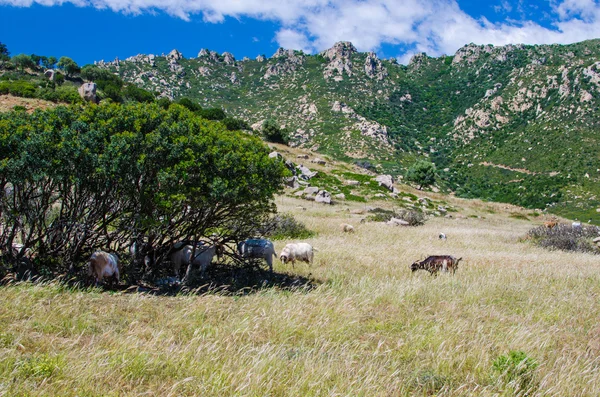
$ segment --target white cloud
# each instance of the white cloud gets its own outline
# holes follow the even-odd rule
[[[275,39],[280,46],[287,49],[294,49],[301,50],[307,53],[313,53],[314,48],[305,34],[294,30],[288,29],[280,29],[276,34]]]
[[[568,43],[600,37],[600,6],[597,0],[557,0],[552,3],[553,30],[532,21],[493,23],[481,16],[471,16],[461,10],[456,0],[0,0],[0,4],[27,7],[35,3],[48,6],[69,3],[133,14],[161,11],[188,21],[193,15],[201,15],[204,21],[212,23],[224,22],[225,17],[245,17],[274,21],[282,26],[273,39],[281,46],[311,52],[324,50],[338,41],[351,41],[360,51],[377,50],[383,44],[401,45],[409,50],[404,54],[398,53],[399,60],[405,61],[413,52],[425,51],[430,55],[452,54],[463,45],[469,43],[502,45],[510,43],[540,44],[551,43]],[[520,6],[519,0],[501,0],[502,8],[506,10]]]

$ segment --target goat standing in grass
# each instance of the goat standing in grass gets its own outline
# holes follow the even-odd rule
[[[96,251],[91,256],[88,262],[88,273],[95,281],[95,285],[107,278],[111,278],[111,282],[114,281],[118,284],[120,280],[119,260],[116,254],[112,254],[104,251]]]

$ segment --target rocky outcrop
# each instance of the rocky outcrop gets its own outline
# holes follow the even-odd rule
[[[301,53],[297,53],[296,51],[279,48],[270,60],[276,62],[269,65],[263,77],[265,79],[275,76],[281,76],[293,73],[305,62],[305,56]]]
[[[223,58],[223,62],[227,65],[233,65],[235,64],[235,60],[234,56],[230,53],[229,52],[225,52],[222,54]]]
[[[354,121],[353,125],[344,129],[349,130],[356,130],[360,131],[362,135],[370,137],[377,140],[386,145],[389,145],[389,141],[387,127],[380,124],[374,121],[371,121],[362,116],[357,114],[352,108],[343,103],[335,101],[332,106],[331,110],[334,112],[339,112],[344,113],[345,117]]]
[[[182,59],[183,59],[183,55],[176,49],[174,49],[166,56],[167,60],[172,61],[170,60],[178,61]]]
[[[382,186],[386,188],[391,191],[395,190],[394,189],[393,182],[393,177],[390,175],[380,175],[375,178],[375,179],[379,184],[379,186]]]
[[[342,80],[344,74],[352,77],[352,67],[353,65],[351,59],[352,54],[357,52],[356,48],[349,42],[337,42],[333,47],[319,54],[330,61],[325,68],[323,74],[326,79],[333,77],[338,81]]]
[[[388,76],[388,72],[374,52],[368,52],[365,61],[365,71],[366,75],[370,78],[374,78],[378,80],[382,80]]]

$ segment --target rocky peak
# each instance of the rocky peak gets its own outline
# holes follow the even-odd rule
[[[273,54],[272,58],[284,57],[293,56],[294,54],[294,50],[289,49],[285,49],[281,47]]]
[[[183,56],[177,49],[173,49],[166,57],[167,59],[177,61],[183,58]]]
[[[265,61],[265,57],[263,55],[259,55],[256,57],[256,61],[260,62],[264,62]]]
[[[494,48],[490,45],[482,46],[471,43],[466,45],[461,48],[456,52],[452,62],[454,64],[462,62],[463,60],[470,64],[474,62],[479,58],[481,54],[486,53],[491,53]]]
[[[348,76],[352,76],[352,66],[351,55],[357,52],[356,48],[349,42],[338,42],[331,48],[319,54],[321,55],[330,61],[323,71],[324,78],[328,80],[331,76],[335,81],[339,81],[343,80],[343,73],[347,74]]]
[[[427,63],[428,58],[429,58],[425,52],[420,52],[422,53],[417,53],[412,56],[409,62],[408,66],[411,67],[418,68],[422,65]]]
[[[321,51],[321,55],[330,60],[344,58],[349,58],[352,54],[357,52],[357,50],[351,42],[342,41],[335,43],[333,47],[322,52]]]
[[[209,56],[209,52],[208,50],[203,48],[203,50],[202,48],[198,54],[198,58],[202,57],[206,57]]]
[[[235,60],[234,56],[230,53],[229,52],[225,52],[222,54],[224,59],[225,64],[230,65],[231,65],[235,64]]]

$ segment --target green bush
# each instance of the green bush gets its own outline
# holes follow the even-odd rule
[[[232,131],[239,130],[247,130],[251,129],[247,122],[243,120],[229,117],[222,119],[221,121],[225,126],[228,130]]]
[[[56,97],[58,102],[68,103],[69,104],[74,104],[79,103],[83,101],[77,89],[73,86],[60,86],[55,91]]]
[[[0,83],[0,94],[11,94],[15,96],[22,97],[32,98],[36,97],[36,92],[37,88],[29,82],[21,80],[16,81],[8,81]]]
[[[268,119],[263,123],[261,131],[263,136],[267,141],[276,143],[289,144],[289,132],[285,129],[280,128],[276,121],[272,119]]]
[[[310,231],[303,223],[297,220],[290,214],[277,214],[268,220],[263,226],[260,234],[271,238],[277,240],[289,238],[300,239],[308,238],[314,235],[314,232]]]
[[[524,351],[510,351],[508,355],[501,355],[495,359],[492,365],[493,369],[498,373],[501,379],[507,383],[512,383],[520,389],[526,389],[530,387],[534,377],[534,372],[538,365],[537,361],[530,357]]]
[[[154,101],[154,95],[150,92],[131,84],[126,86],[123,90],[123,97],[128,100],[138,102],[145,103],[149,103]]]

